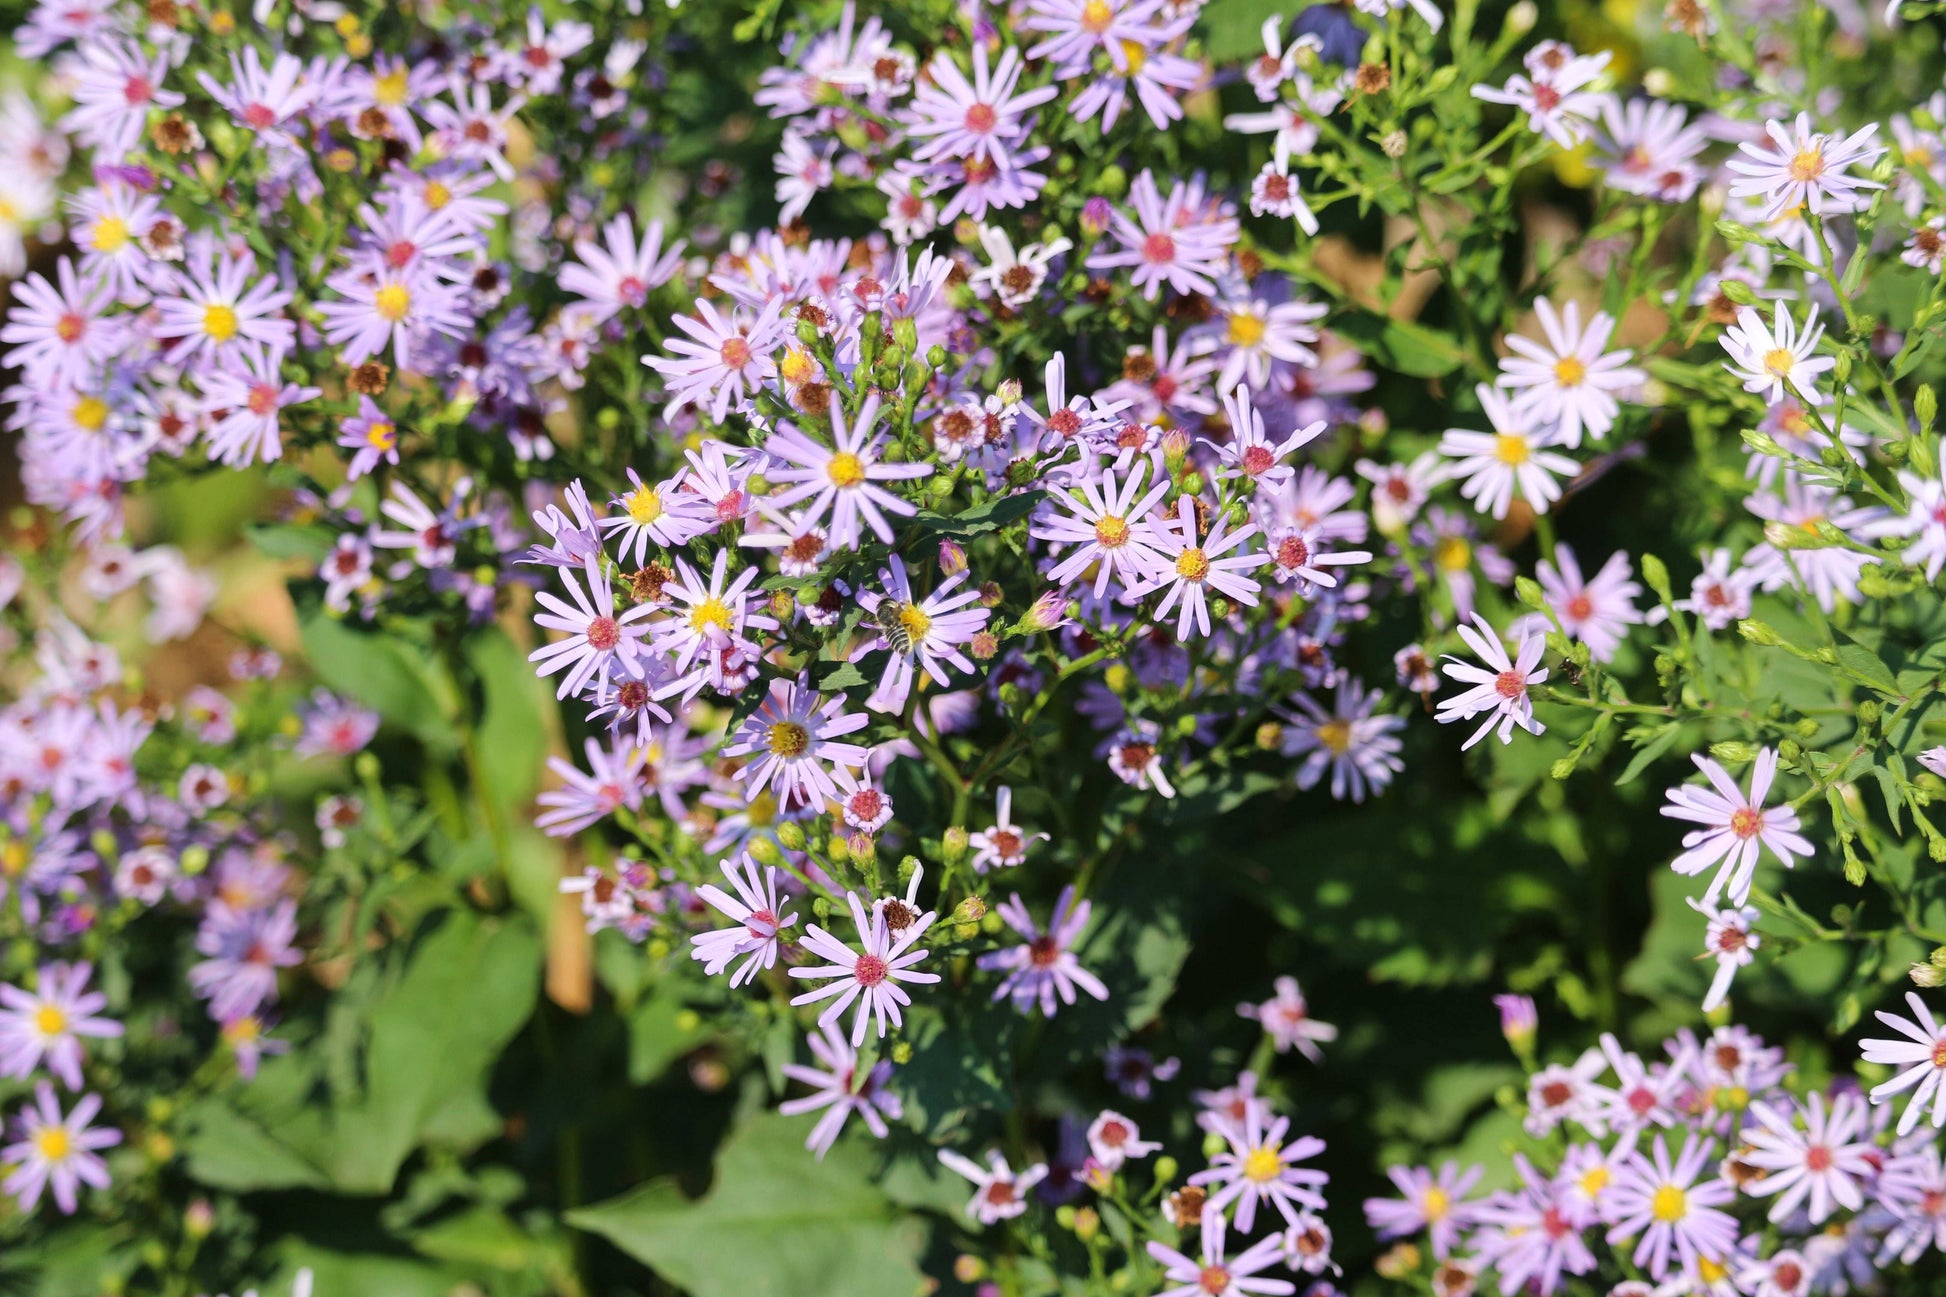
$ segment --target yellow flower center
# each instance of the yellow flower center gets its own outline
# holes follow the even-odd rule
[[[1764,367],[1767,372],[1780,378],[1788,376],[1796,359],[1790,350],[1782,348],[1773,348],[1764,355]]]
[[[126,221],[117,215],[109,214],[99,218],[92,229],[92,241],[96,251],[112,254],[128,244],[130,231]]]
[[[1175,570],[1178,575],[1191,582],[1202,582],[1210,570],[1210,562],[1204,550],[1192,547],[1184,550],[1175,562]]]
[[[449,187],[437,180],[430,180],[425,185],[422,194],[422,200],[430,211],[439,211],[450,202],[453,196]]]
[[[392,422],[381,421],[371,424],[366,433],[366,439],[369,446],[383,452],[389,452],[396,446],[397,438],[396,426]]]
[[[374,306],[380,316],[389,321],[396,322],[404,318],[411,306],[411,293],[403,284],[389,283],[380,287],[374,296]]]
[[[1319,743],[1332,753],[1341,755],[1348,751],[1351,744],[1351,726],[1345,720],[1333,719],[1318,725],[1314,732]],[[1429,1205],[1436,1194],[1443,1205],[1446,1198],[1444,1192],[1434,1188],[1427,1191],[1426,1200]]]
[[[1797,152],[1792,158],[1789,164],[1789,175],[1794,182],[1809,182],[1815,180],[1824,172],[1825,164],[1820,147],[1815,146]]]
[[[1095,531],[1098,543],[1104,548],[1115,549],[1126,544],[1130,536],[1130,528],[1125,518],[1117,515],[1104,515],[1095,523]]]
[[[1590,1168],[1581,1175],[1578,1182],[1579,1189],[1590,1198],[1596,1197],[1606,1188],[1610,1178],[1610,1172],[1608,1166],[1599,1164]]]
[[[1243,1174],[1248,1180],[1260,1184],[1269,1182],[1277,1178],[1283,1168],[1280,1150],[1269,1147],[1261,1147],[1251,1151],[1243,1161]]]
[[[1114,15],[1112,5],[1106,0],[1088,0],[1083,8],[1080,22],[1084,30],[1096,34],[1104,32],[1112,22]]]
[[[1451,1207],[1451,1200],[1449,1194],[1441,1188],[1435,1185],[1427,1188],[1423,1196],[1421,1206],[1423,1214],[1429,1222],[1439,1220],[1447,1215]]]
[[[1434,558],[1439,567],[1450,572],[1465,571],[1471,564],[1471,548],[1469,542],[1461,537],[1447,537],[1438,541],[1434,550]]]
[[[1651,1213],[1654,1219],[1661,1222],[1672,1223],[1683,1219],[1686,1213],[1686,1195],[1683,1189],[1673,1184],[1664,1184],[1655,1191],[1651,1201]]]
[[[695,606],[689,616],[689,625],[691,629],[701,632],[712,628],[718,631],[728,632],[732,624],[733,618],[730,608],[723,601],[712,596]]]
[[[50,1162],[57,1163],[65,1161],[73,1151],[73,1140],[64,1127],[47,1127],[38,1132],[34,1137],[34,1143],[44,1159]]]
[[[801,756],[809,749],[810,737],[808,730],[802,725],[795,722],[786,721],[774,724],[769,728],[766,738],[768,750],[775,755],[788,758]]]
[[[50,1004],[44,1004],[36,1012],[34,1020],[36,1029],[41,1035],[50,1037],[62,1034],[67,1030],[67,1016],[60,1007]]]
[[[898,615],[899,621],[910,640],[915,645],[923,641],[929,632],[932,622],[931,617],[916,604],[906,604]]]
[[[233,1044],[254,1042],[261,1034],[261,1023],[254,1015],[245,1015],[225,1024],[222,1029],[223,1036]]]
[[[1578,357],[1569,356],[1560,358],[1553,367],[1553,372],[1558,383],[1565,387],[1576,387],[1585,379],[1586,367]]]
[[[625,500],[625,508],[631,519],[638,524],[647,525],[656,521],[663,515],[664,508],[656,488],[644,485],[628,495]]]
[[[1133,76],[1140,73],[1145,66],[1149,51],[1137,42],[1125,40],[1121,43],[1129,75]]]
[[[746,806],[746,816],[751,826],[764,827],[773,824],[777,818],[778,806],[777,798],[767,790],[749,801]]]
[[[816,360],[801,348],[791,347],[786,352],[779,366],[780,376],[789,387],[798,387],[815,377],[818,368]]]
[[[79,427],[90,432],[99,431],[104,425],[109,414],[109,408],[105,401],[93,396],[84,396],[76,402],[71,412],[72,421]]]
[[[1267,326],[1263,319],[1246,312],[1229,315],[1226,332],[1226,341],[1233,346],[1250,347],[1259,344],[1265,335]]]
[[[847,489],[855,487],[866,481],[866,470],[862,460],[855,454],[848,452],[840,452],[832,456],[827,466],[828,479],[836,486]]]
[[[231,306],[223,304],[212,304],[204,307],[203,328],[207,336],[220,343],[233,339],[239,331],[239,322],[236,312]]]
[[[403,68],[398,68],[373,79],[372,96],[375,102],[383,106],[394,107],[403,105],[407,97],[408,83],[407,71]]]
[[[1698,1277],[1708,1284],[1716,1284],[1725,1279],[1729,1272],[1726,1266],[1706,1256],[1699,1255],[1697,1261]]]
[[[1499,462],[1512,467],[1516,467],[1527,462],[1531,456],[1531,450],[1525,438],[1510,434],[1498,434],[1495,439],[1494,456]]]

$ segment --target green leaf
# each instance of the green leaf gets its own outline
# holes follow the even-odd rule
[[[1900,696],[1899,686],[1891,671],[1875,652],[1848,638],[1836,645],[1839,660],[1853,675],[1866,681],[1882,693],[1895,698]]]
[[[301,633],[306,662],[330,688],[376,710],[384,720],[419,737],[422,741],[445,748],[451,747],[453,727],[436,694],[421,655],[392,638],[373,632],[360,632],[321,611],[315,611],[302,622]]]
[[[925,1281],[916,1263],[926,1243],[926,1229],[918,1219],[902,1215],[877,1185],[876,1163],[866,1141],[842,1139],[821,1162],[804,1151],[808,1120],[765,1113],[737,1129],[723,1147],[711,1191],[699,1200],[687,1200],[672,1180],[653,1181],[609,1202],[569,1213],[569,1224],[600,1235],[694,1297],[903,1297],[920,1292]]]
[[[530,1016],[539,994],[542,954],[540,938],[524,920],[483,918],[457,911],[417,946],[402,980],[373,1009],[366,1069],[367,1089],[364,1103],[341,1115],[332,1149],[334,1180],[353,1191],[388,1192],[402,1163],[447,1106],[478,1097],[500,1052]]]
[[[268,557],[282,559],[301,559],[315,564],[322,561],[334,547],[334,534],[329,528],[318,525],[290,524],[265,524],[246,527],[246,534],[257,550]]]
[[[1664,727],[1650,740],[1638,749],[1615,783],[1618,787],[1628,784],[1640,775],[1656,760],[1669,750],[1681,733],[1681,726],[1672,723]]]
[[[1388,367],[1409,375],[1426,378],[1439,377],[1457,370],[1466,360],[1466,354],[1452,335],[1412,322],[1368,314],[1346,316],[1333,327],[1360,344]]]
[[[930,511],[920,511],[914,519],[921,527],[936,534],[958,536],[973,536],[1000,529],[1027,516],[1046,495],[1044,490],[1030,490],[988,500],[956,515],[949,516]]]

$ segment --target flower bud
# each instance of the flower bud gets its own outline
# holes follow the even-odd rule
[[[1529,577],[1523,575],[1516,578],[1515,587],[1517,599],[1524,605],[1535,610],[1544,610],[1547,605],[1543,590],[1537,581]]]
[[[894,1043],[890,1052],[892,1061],[899,1066],[910,1062],[913,1052],[913,1048],[910,1042],[905,1040],[900,1040]]]
[[[1762,242],[1763,236],[1760,232],[1740,223],[1728,220],[1718,220],[1715,227],[1718,233],[1732,244],[1740,245],[1752,242]],[[1739,280],[1726,278],[1719,281],[1719,290],[1732,302],[1739,305],[1752,305],[1756,300],[1755,294],[1748,285]]]
[[[988,908],[983,898],[976,895],[968,895],[953,910],[953,920],[960,923],[977,923],[987,915]]]
[[[1640,557],[1640,567],[1645,582],[1658,597],[1665,601],[1672,601],[1673,597],[1666,566],[1655,554],[1644,552]]]
[[[1937,414],[1937,398],[1933,387],[1929,384],[1922,384],[1916,392],[1913,400],[1914,410],[1922,433],[1930,432]]]
[[[1166,1154],[1156,1158],[1152,1168],[1155,1184],[1159,1186],[1169,1184],[1178,1173],[1180,1168],[1176,1159]]]
[[[945,865],[955,866],[963,860],[968,846],[968,834],[966,829],[960,826],[951,826],[942,833],[941,849]]]
[[[1909,978],[1915,986],[1924,989],[1935,989],[1946,982],[1946,971],[1929,962],[1912,964],[1909,969]]]
[[[1538,1012],[1532,997],[1516,994],[1504,994],[1493,997],[1499,1011],[1503,1037],[1517,1050],[1523,1050],[1536,1034],[1538,1025]]]
[[[845,839],[846,851],[851,859],[867,866],[876,859],[875,843],[871,835],[862,831],[854,831]]]
[[[1004,600],[1004,592],[998,583],[989,581],[981,584],[978,589],[980,606],[990,609],[997,607]]]
[[[1774,647],[1782,645],[1784,640],[1776,631],[1765,623],[1752,619],[1745,619],[1738,622],[1737,627],[1739,633],[1746,641],[1763,646]]]
[[[1795,763],[1802,755],[1802,746],[1792,739],[1784,738],[1778,745],[1778,751],[1780,760],[1787,764]]]
[[[1049,590],[1041,594],[1022,617],[1016,627],[1017,634],[1037,634],[1044,633],[1065,624],[1069,618],[1068,604],[1059,590]]]
[[[1859,703],[1855,709],[1855,715],[1858,722],[1861,727],[1869,728],[1877,724],[1881,714],[1880,705],[1874,700],[1868,699]]]
[[[986,1273],[985,1263],[981,1258],[968,1254],[963,1254],[956,1258],[954,1265],[954,1277],[963,1284],[972,1284],[983,1278]]]
[[[975,660],[988,661],[998,653],[999,641],[991,631],[981,630],[975,634],[969,642],[968,651]]]
[[[777,842],[767,837],[753,837],[749,842],[746,849],[754,860],[760,864],[772,867],[780,867],[784,862],[784,857]],[[792,850],[802,850],[803,833],[801,828],[794,823],[787,823],[778,827],[780,838],[784,828],[795,829],[799,845]]]
[[[1254,746],[1261,751],[1274,751],[1281,745],[1282,727],[1274,722],[1266,722],[1258,726],[1254,736]]]
[[[775,832],[778,843],[785,849],[795,852],[804,851],[807,841],[805,831],[799,823],[787,820],[777,826]]]
[[[1095,1209],[1084,1205],[1074,1210],[1071,1226],[1078,1239],[1084,1243],[1090,1242],[1098,1234],[1101,1224],[1101,1218]]]
[[[1753,744],[1741,741],[1724,741],[1710,745],[1709,754],[1717,760],[1734,764],[1746,764],[1756,759],[1757,751]]]
[[[944,347],[935,343],[927,352],[927,364],[934,370],[942,369],[948,364],[949,354]]]
[[[839,863],[848,862],[850,858],[849,847],[845,838],[834,833],[824,844],[825,854],[833,861]]]
[[[1081,231],[1091,236],[1098,236],[1105,232],[1112,221],[1114,207],[1106,197],[1096,196],[1088,199],[1083,207],[1080,218]]]
[[[808,319],[800,319],[797,323],[795,329],[795,336],[800,343],[807,347],[814,346],[819,340],[821,335],[816,325]]]
[[[949,538],[941,541],[939,546],[938,559],[942,574],[949,577],[966,571],[968,567],[967,555],[963,546],[956,541]]]

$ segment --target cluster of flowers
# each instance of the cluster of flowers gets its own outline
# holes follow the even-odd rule
[[[14,1115],[19,1139],[0,1154],[12,1169],[4,1185],[24,1210],[34,1207],[47,1187],[62,1212],[75,1211],[79,1185],[106,1186],[107,1170],[96,1151],[119,1141],[117,1130],[93,1126],[103,1098],[82,1088],[110,1082],[119,1072],[119,1057],[84,1075],[84,1040],[122,1038],[123,1024],[105,1016],[88,951],[101,952],[157,911],[193,923],[195,955],[182,988],[201,1001],[238,1073],[251,1077],[261,1056],[287,1047],[266,1034],[279,995],[278,971],[299,962],[293,872],[280,861],[289,845],[229,774],[262,753],[283,749],[298,757],[349,756],[362,749],[378,728],[376,715],[321,690],[293,716],[265,684],[282,666],[268,649],[240,650],[229,664],[233,680],[254,683],[252,732],[242,733],[239,703],[223,691],[197,684],[172,703],[148,694],[114,648],[86,634],[62,609],[23,592],[27,573],[11,557],[0,564],[8,668],[26,684],[0,713],[0,967],[17,984],[0,983],[0,1076],[35,1080],[33,1100]],[[183,563],[178,553],[130,552],[105,544],[85,556],[76,585],[105,605],[145,572]],[[148,617],[200,622],[205,595],[192,596],[188,611],[165,604],[158,590]],[[333,797],[320,814],[343,826],[358,819],[350,803]],[[54,1084],[78,1095],[64,1110]]]
[[[1945,1034],[1915,994],[1915,1021],[1880,1013],[1902,1039],[1864,1041],[1865,1059],[1906,1069],[1865,1096],[1848,1076],[1817,1090],[1792,1085],[1794,1070],[1778,1050],[1745,1028],[1727,1024],[1700,1038],[1686,1029],[1664,1043],[1665,1059],[1639,1057],[1610,1035],[1572,1064],[1542,1067],[1529,1077],[1525,1130],[1543,1144],[1515,1157],[1519,1187],[1468,1198],[1483,1169],[1396,1167],[1389,1174],[1401,1197],[1367,1201],[1367,1218],[1383,1238],[1422,1240],[1395,1250],[1383,1264],[1423,1274],[1439,1297],[1466,1297],[1490,1276],[1501,1292],[1555,1293],[1572,1279],[1611,1282],[1610,1297],[1729,1293],[1784,1297],[1869,1287],[1889,1264],[1909,1265],[1946,1246],[1946,1168],[1936,1134],[1914,1129],[1937,1090]],[[1503,996],[1503,1024],[1516,1048],[1529,1056],[1536,1022],[1532,1002]],[[1914,1092],[1894,1129],[1891,1099],[1906,1089]]]

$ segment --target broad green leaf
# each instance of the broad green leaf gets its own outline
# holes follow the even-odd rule
[[[320,611],[313,611],[302,623],[301,632],[306,661],[328,687],[376,710],[385,721],[413,734],[430,744],[449,749],[453,726],[438,699],[418,651],[378,632],[360,632]]]
[[[814,1159],[803,1147],[811,1119],[764,1114],[741,1126],[723,1146],[713,1187],[702,1199],[688,1200],[671,1180],[650,1182],[623,1196],[567,1215],[571,1225],[600,1235],[694,1297],[916,1297],[927,1282],[916,1264],[926,1242],[926,1227],[916,1218],[902,1215],[876,1184],[877,1170],[868,1140],[842,1139],[823,1160]]]

